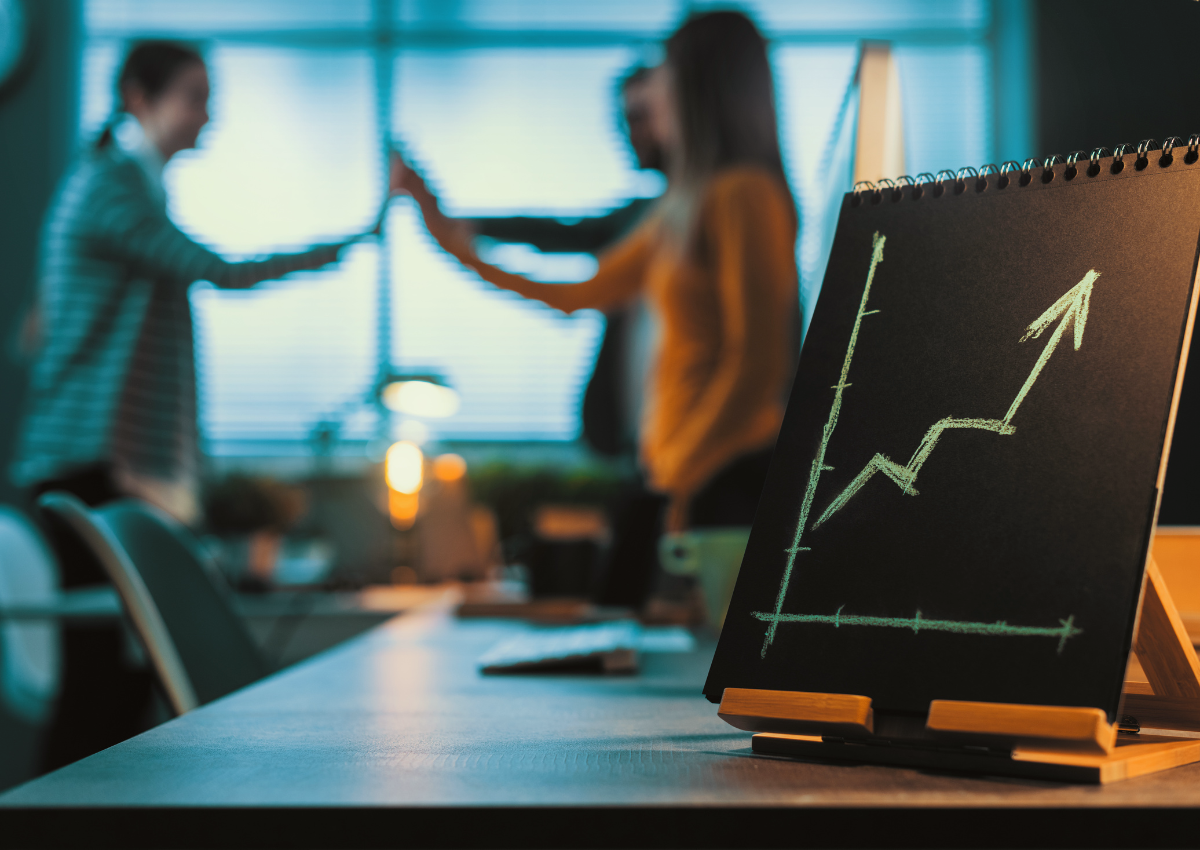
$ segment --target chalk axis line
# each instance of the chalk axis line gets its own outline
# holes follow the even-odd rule
[[[911,629],[915,633],[922,631],[935,631],[992,636],[1031,636],[1059,638],[1058,651],[1060,652],[1069,638],[1082,633],[1074,624],[1074,616],[1060,621],[1060,627],[1015,626],[1002,621],[992,623],[951,621],[924,618],[919,609],[913,618],[883,617],[843,614],[843,606],[832,615],[807,614],[779,614],[780,621],[787,623],[812,623],[831,624],[836,628],[843,626],[867,626]],[[770,621],[773,615],[767,612],[754,612],[752,616],[759,620]]]
[[[830,411],[810,473],[791,547],[784,551],[788,555],[773,612],[752,612],[751,616],[768,624],[761,655],[764,659],[781,623],[803,623],[900,628],[976,635],[1058,637],[1058,653],[1062,651],[1068,639],[1082,633],[1071,615],[1056,627],[1014,626],[1002,621],[992,623],[926,619],[918,609],[914,618],[883,617],[842,614],[843,606],[832,615],[782,613],[782,609],[798,554],[811,549],[800,545],[806,529],[814,530],[847,504],[877,472],[881,472],[907,495],[918,496],[914,483],[944,432],[951,429],[978,429],[1009,437],[1017,430],[1010,422],[1071,324],[1074,329],[1073,341],[1076,351],[1081,346],[1094,284],[1100,273],[1091,269],[1078,284],[1071,288],[1027,328],[1020,342],[1039,337],[1053,324],[1058,323],[1031,372],[1002,419],[944,417],[929,428],[906,465],[899,464],[879,452],[809,527],[808,520],[821,474],[834,468],[825,464],[826,451],[840,414],[844,391],[851,386],[847,379],[863,318],[881,311],[866,309],[877,266],[882,262],[886,236],[874,233],[871,259],[864,289],[852,330]]]

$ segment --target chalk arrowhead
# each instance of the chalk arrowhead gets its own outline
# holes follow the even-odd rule
[[[1061,317],[1064,329],[1068,322],[1074,322],[1074,347],[1077,351],[1082,343],[1093,286],[1100,273],[1093,269],[1088,272],[1080,282],[1069,290],[1027,328],[1025,335],[1021,338],[1021,342],[1038,337],[1050,326]]]

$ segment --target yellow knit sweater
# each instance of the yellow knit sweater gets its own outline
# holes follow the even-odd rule
[[[776,176],[757,167],[737,167],[720,172],[710,181],[701,199],[696,242],[685,252],[664,235],[664,223],[653,214],[636,231],[601,257],[595,277],[578,284],[544,284],[502,271],[475,258],[464,258],[487,282],[569,313],[582,308],[608,308],[644,294],[662,326],[661,343],[647,390],[640,453],[651,487],[670,495],[677,517],[688,501],[718,470],[739,456],[772,445],[778,434],[793,356],[798,281],[795,260],[796,218],[789,194]]]

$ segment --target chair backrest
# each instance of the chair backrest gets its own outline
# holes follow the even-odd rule
[[[51,621],[7,620],[0,614],[0,701],[19,717],[31,723],[44,722],[58,693],[61,671],[61,635],[58,623]],[[0,609],[27,607],[52,607],[59,598],[59,580],[57,564],[41,534],[24,515],[6,506],[0,506]]]
[[[126,611],[176,714],[184,714],[199,704],[189,677],[176,647],[150,592],[128,554],[106,525],[76,496],[63,492],[49,492],[39,498],[38,504],[50,521],[57,521],[64,531],[72,533],[95,558],[114,585]]]
[[[100,557],[99,544],[111,550],[102,560],[127,606],[126,593],[144,608],[136,587],[141,586],[161,621],[190,686],[193,705],[209,702],[262,678],[269,670],[224,588],[216,581],[215,571],[197,540],[186,528],[159,510],[135,500],[118,501],[91,511],[72,499],[94,529],[88,543]],[[68,495],[48,493],[40,502],[49,510],[60,510]],[[136,576],[136,582],[123,577],[124,589],[113,572]],[[140,633],[150,649],[150,632],[144,633],[134,617]]]
[[[233,598],[215,563],[191,531],[162,511],[138,500],[122,500],[94,510],[127,551],[149,589],[176,644],[201,704],[207,703],[263,678],[270,670],[244,622],[233,607]]]

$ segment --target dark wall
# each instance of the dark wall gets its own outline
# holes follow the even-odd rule
[[[1200,4],[1192,0],[1159,0],[1138,4],[1108,0],[1041,0],[1035,9],[1037,38],[1039,156],[1127,143],[1173,135],[1185,137],[1200,130],[1200,90],[1190,70],[1195,64],[1200,26]]]
[[[1192,75],[1200,32],[1200,4],[1192,0],[1160,0],[1141,4],[1117,3],[1110,0],[1040,0],[1036,10],[1038,82],[1038,148],[1040,156],[1128,143],[1135,145],[1145,138],[1184,137],[1200,131],[1200,89]],[[1166,524],[1200,525],[1200,357],[1191,356],[1182,395],[1159,520]]]
[[[18,329],[33,298],[39,229],[51,197],[72,155],[77,133],[81,33],[79,0],[27,0],[25,7],[30,19],[31,30],[25,66],[18,77],[0,93],[0,501],[9,501],[16,496],[7,476],[26,386],[27,369],[17,346]]]
[[[71,154],[76,135],[79,76],[80,20],[78,0],[25,0],[31,27],[26,62],[16,78],[0,92],[0,501],[11,501],[16,495],[7,475],[26,384],[26,368],[17,350],[15,336],[33,296],[38,233],[43,215]],[[41,737],[38,728],[0,708],[0,789],[30,779],[36,774]]]

